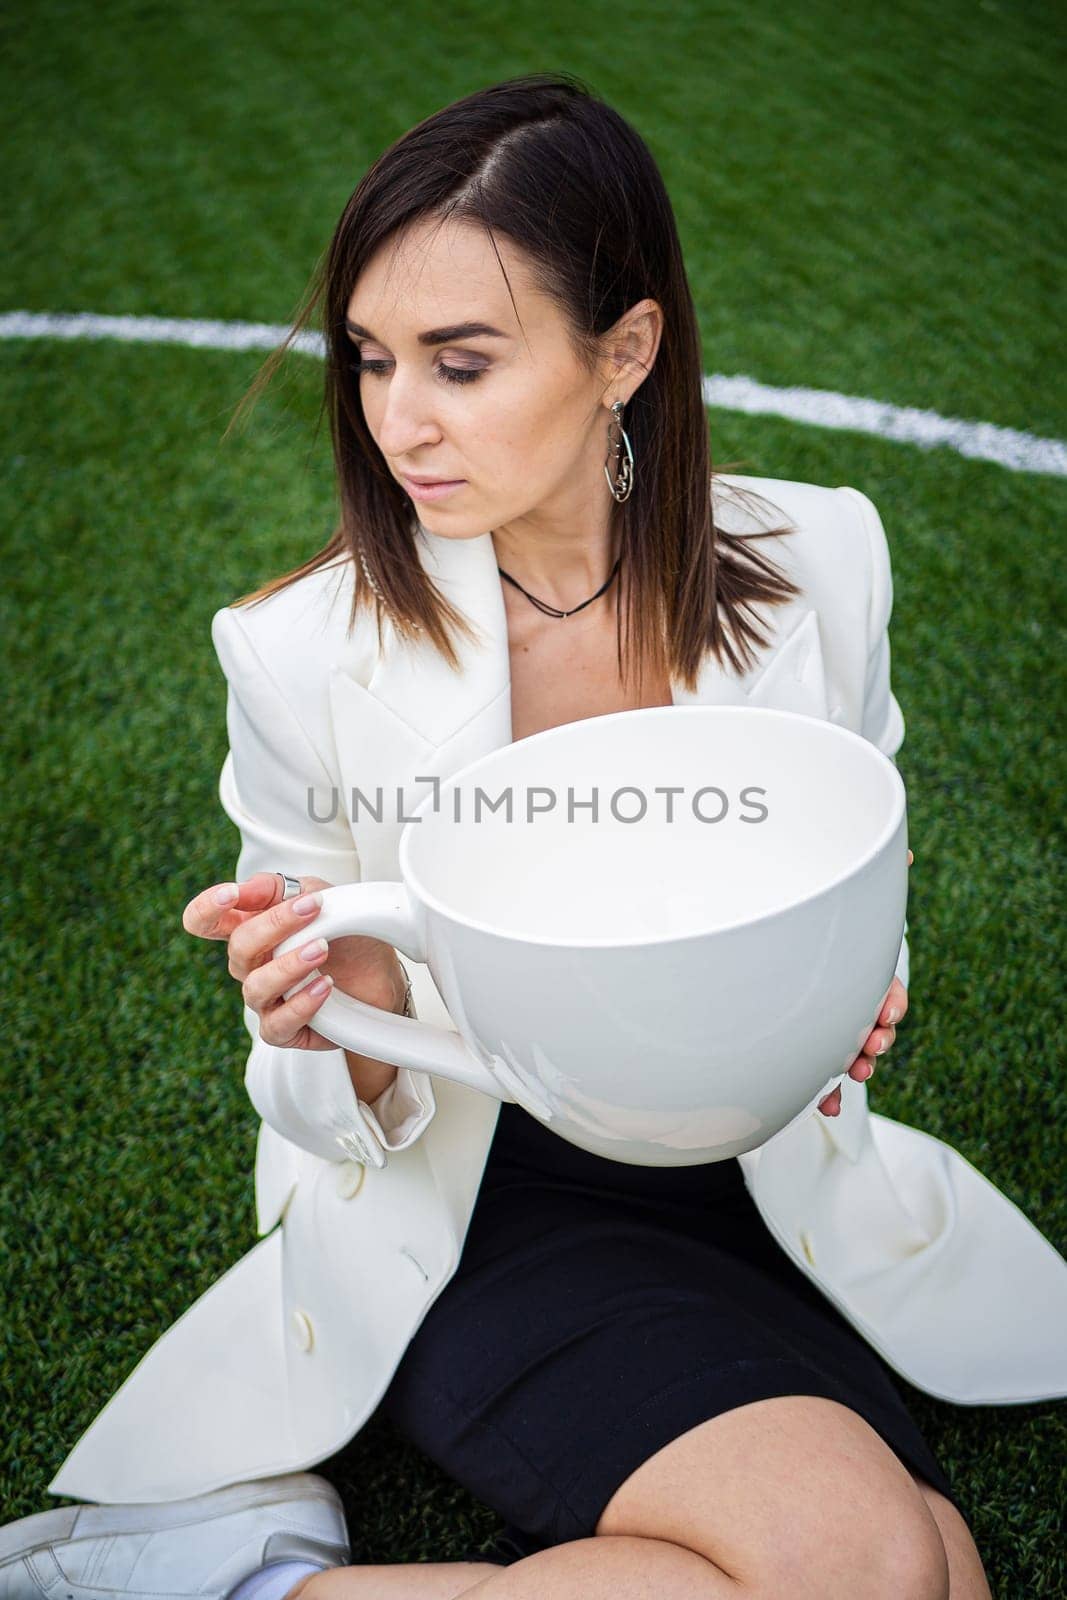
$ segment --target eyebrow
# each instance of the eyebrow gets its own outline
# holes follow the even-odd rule
[[[470,321],[446,327],[422,332],[417,337],[419,344],[425,346],[436,346],[460,340],[479,337],[508,338],[507,334],[490,325],[474,321]],[[375,336],[362,326],[346,318],[345,325],[350,334],[373,340]]]

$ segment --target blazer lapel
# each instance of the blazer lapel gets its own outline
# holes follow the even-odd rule
[[[491,534],[460,540],[433,535],[420,525],[417,544],[421,562],[439,590],[474,624],[479,641],[456,640],[460,671],[452,671],[429,642],[403,642],[387,619],[383,624],[384,646],[365,685],[342,666],[334,667],[330,687],[331,713],[346,807],[358,842],[364,877],[391,879],[397,874],[396,853],[404,824],[429,791],[429,777],[445,777],[511,740],[510,665],[505,607]],[[701,669],[695,692],[674,681],[671,696],[675,705],[762,705],[840,721],[841,703],[830,704],[816,612],[800,598],[771,612],[770,639],[747,674],[738,676],[709,656]]]
[[[407,821],[430,791],[430,777],[446,778],[469,763],[511,741],[510,667],[504,602],[490,533],[466,540],[452,540],[428,533],[420,524],[416,546],[423,566],[440,590],[474,626],[479,640],[455,639],[460,668],[454,672],[429,642],[409,643],[401,639],[387,618],[383,622],[383,646],[365,687],[342,667],[334,667],[330,687],[330,705],[345,806],[357,841],[364,879],[391,881],[397,877],[399,838]],[[377,813],[363,808],[362,793]]]
[[[816,611],[798,601],[778,609],[777,628],[748,673],[739,677],[709,656],[704,660],[694,693],[675,681],[671,688],[674,705],[740,705],[763,706],[839,721],[841,705],[830,708]]]

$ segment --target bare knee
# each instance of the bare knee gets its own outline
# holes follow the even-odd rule
[[[870,1541],[871,1579],[869,1591],[872,1600],[950,1600],[950,1576],[947,1556],[936,1524],[931,1517],[929,1524],[918,1518],[907,1518],[895,1529],[881,1530],[879,1536]]]
[[[829,1516],[806,1515],[782,1508],[782,1537],[748,1553],[742,1576],[747,1576],[754,1598],[768,1600],[788,1593],[811,1600],[853,1600],[860,1594],[867,1600],[950,1600],[950,1566],[938,1525],[925,1502],[903,1478],[890,1489],[883,1483],[881,1503],[875,1507],[843,1488],[826,1507]],[[797,1572],[805,1574],[798,1589]]]
[[[811,1396],[782,1396],[736,1408],[687,1431],[642,1464],[612,1497],[597,1524],[597,1534],[627,1534],[672,1540],[698,1553],[758,1600],[787,1594],[799,1600],[913,1600],[949,1600],[949,1565],[938,1525],[906,1468],[863,1418],[839,1403]]]
[[[798,1600],[869,1600],[950,1600],[949,1567],[944,1546],[934,1520],[891,1512],[878,1525],[860,1524],[846,1499],[835,1508],[832,1533],[819,1537],[810,1529],[782,1542],[748,1548],[728,1558],[734,1565],[720,1568],[737,1582],[746,1600],[779,1600],[786,1594]],[[713,1560],[705,1541],[699,1537],[691,1547]]]
[[[954,1600],[966,1596],[968,1600],[992,1600],[988,1577],[969,1525],[956,1505],[917,1474],[912,1473],[913,1477],[926,1504],[938,1527],[950,1570],[950,1592]]]

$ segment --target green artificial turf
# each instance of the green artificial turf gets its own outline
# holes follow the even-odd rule
[[[831,389],[1064,437],[1062,151],[1063,37],[1051,6],[1000,3],[874,6],[737,4],[561,5],[416,4],[367,14],[315,0],[300,7],[45,3],[6,12],[5,195],[0,309],[286,321],[348,195],[382,147],[457,95],[519,72],[564,69],[584,77],[642,131],[662,166],[676,209],[703,331],[706,371]],[[293,358],[243,434],[219,437],[262,357],[145,344],[0,342],[6,421],[2,464],[4,715],[2,726],[5,1029],[0,1088],[0,1522],[57,1504],[44,1490],[69,1448],[153,1341],[255,1241],[251,1174],[257,1119],[241,1085],[247,1038],[223,950],[182,932],[181,909],[199,887],[232,875],[238,836],[217,802],[226,694],[207,631],[213,610],[321,546],[334,516],[327,437],[313,437],[320,372],[314,359]],[[908,725],[899,763],[909,791],[911,1009],[870,1089],[872,1108],[948,1140],[1064,1249],[1063,844],[1064,478],[1011,472],[958,454],[717,410],[709,413],[714,459],[774,477],[859,486],[881,509],[894,558],[893,685]],[[959,1491],[997,1596],[1061,1596],[1067,1577],[1056,1528],[1067,1490],[1064,1406],[963,1407],[939,1403],[898,1380],[908,1405]],[[498,1520],[376,1417],[322,1472],[342,1489],[358,1561],[446,1560],[494,1533]]]

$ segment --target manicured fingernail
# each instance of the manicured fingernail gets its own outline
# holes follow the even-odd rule
[[[319,908],[322,903],[321,891],[302,896],[293,901],[293,910],[300,915],[306,915]]]
[[[239,888],[235,882],[217,887],[213,896],[217,905],[224,906],[233,903],[239,896]]]
[[[324,975],[308,986],[308,992],[313,996],[317,997],[323,995],[332,987],[333,981],[328,975]]]
[[[888,1012],[886,1018],[887,1025],[892,1025],[900,1020],[901,1013],[899,1007],[893,1005]]]
[[[303,960],[310,962],[314,962],[325,955],[328,947],[326,941],[322,939],[317,939],[301,949],[300,954]]]

